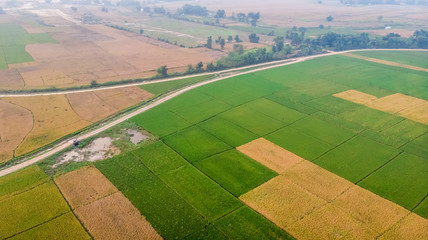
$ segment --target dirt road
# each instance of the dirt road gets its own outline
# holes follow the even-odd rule
[[[221,77],[198,83],[168,95],[154,102],[140,108],[135,111],[128,113],[117,119],[98,128],[77,137],[80,140],[86,139],[91,137],[123,122],[154,107],[155,107],[186,92],[204,85],[241,75],[249,73],[261,71],[297,63],[311,59],[356,51],[359,50],[349,50],[351,51],[336,52],[332,52],[320,55],[297,58],[290,62],[278,61],[277,64],[273,65],[276,62],[272,62],[265,64],[260,64],[257,66],[271,65],[240,73],[233,74],[225,77]],[[2,170],[0,172],[0,177],[14,172],[38,162],[65,149],[73,144],[73,139],[58,144],[50,149],[46,150],[26,161]],[[70,92],[34,94],[16,95],[6,95],[9,97],[31,96],[38,95],[53,95],[80,92],[82,91],[70,91]],[[102,89],[120,88],[120,87],[141,85],[149,83],[139,83],[137,84],[116,86]],[[184,78],[189,78],[188,77],[184,77],[155,81],[157,82],[161,82],[178,80]],[[249,67],[233,69],[233,71],[244,69]],[[206,74],[200,74],[196,76],[211,74],[214,73],[208,73]],[[94,91],[94,89],[82,90],[85,91]],[[418,51],[428,51],[428,50],[415,50]],[[399,49],[408,51],[410,49]],[[95,90],[102,90],[101,88]],[[231,69],[226,72],[232,71]]]

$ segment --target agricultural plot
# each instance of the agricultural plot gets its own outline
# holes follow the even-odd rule
[[[57,188],[47,175],[43,173],[41,169],[36,166],[33,166],[4,177],[0,178],[0,210],[2,214],[0,230],[0,238],[27,239],[34,239],[39,237],[54,238],[61,234],[62,239],[91,239],[88,235],[77,219],[71,212],[66,202]]]
[[[420,217],[406,209],[352,183],[302,158],[298,163],[286,168],[283,173],[240,197],[244,202],[298,239],[317,239],[340,238],[344,237],[354,239],[370,239],[378,237],[402,224],[403,218],[408,217],[414,219],[414,226],[405,225],[400,231],[414,231],[421,236],[427,236],[424,228],[428,221]],[[280,148],[270,143],[266,147],[260,148],[260,153],[270,154],[271,148]],[[275,161],[280,162],[292,162],[294,160],[277,155]],[[260,143],[266,146],[266,139],[259,139],[249,144]],[[281,152],[287,152],[283,148]]]
[[[398,51],[360,51],[355,53],[355,54],[371,58],[373,58],[385,60],[399,63],[406,64],[423,68],[428,68],[428,58],[426,52]]]
[[[118,191],[116,187],[95,168],[91,167],[85,167],[58,177],[55,180],[64,195],[79,218],[92,235],[96,238],[158,239],[161,239],[157,233],[132,204]]]
[[[95,163],[96,167],[133,203],[159,233],[163,238],[170,239],[178,238],[193,239],[198,237],[220,239],[248,234],[248,230],[262,238],[271,238],[272,234],[285,238],[289,236],[257,213],[243,206],[237,198],[223,188],[217,181],[212,179],[196,168],[165,144],[159,141],[148,146],[104,161]],[[235,167],[235,171],[245,172],[246,182],[254,182],[249,175],[254,174],[254,163],[246,166],[242,164],[236,167],[244,166],[245,171]],[[252,175],[257,178],[260,183],[260,178],[265,178],[264,174]],[[250,159],[245,159],[251,162],[256,162]],[[267,231],[261,231],[260,226]],[[265,168],[260,165],[258,168]]]

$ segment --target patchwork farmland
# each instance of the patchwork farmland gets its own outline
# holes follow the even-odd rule
[[[428,98],[428,72],[367,60],[347,55],[334,55],[263,71],[246,74],[205,85],[178,96],[129,120],[157,137],[156,141],[148,143],[109,159],[96,162],[90,166],[51,179],[36,166],[25,169],[0,179],[0,203],[0,207],[10,199],[49,184],[64,196],[55,202],[67,201],[70,207],[60,210],[61,218],[26,220],[44,223],[36,228],[27,225],[8,231],[5,237],[36,236],[38,227],[54,230],[48,225],[60,220],[74,222],[70,238],[101,238],[106,234],[126,234],[151,238],[178,239],[376,239],[426,239],[428,235],[428,175],[428,126],[425,111],[412,110],[424,105]],[[411,65],[417,59],[428,59],[428,53],[401,52],[381,52],[383,56],[391,56],[395,53],[408,60],[400,64]],[[173,82],[140,87],[155,95],[174,86]],[[87,116],[86,121],[97,121],[82,110],[73,109],[78,116]],[[118,231],[101,231],[102,226],[113,227]],[[95,98],[93,94],[86,94],[81,97]],[[55,193],[45,197],[54,199]],[[119,222],[133,222],[125,226]]]

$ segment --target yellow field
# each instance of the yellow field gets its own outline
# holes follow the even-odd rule
[[[410,236],[415,237],[407,239],[428,239],[428,220],[418,216],[398,205],[356,185],[306,160],[302,160],[301,162],[287,169],[283,173],[240,197],[241,200],[298,239],[374,239],[381,236],[385,239],[392,235],[404,236],[406,232],[411,232]],[[271,153],[265,149],[267,157],[272,157]],[[255,157],[259,157],[264,151],[258,151]],[[264,145],[266,142],[259,139],[258,142]],[[255,146],[252,150],[264,148]],[[283,156],[278,156],[280,162]],[[410,214],[410,219],[404,218]],[[273,166],[268,162],[267,167]],[[244,145],[245,149],[250,145]]]
[[[334,96],[349,101],[360,104],[379,110],[395,114],[409,119],[415,121],[428,125],[428,101],[399,93],[394,94],[380,98],[364,93],[354,90],[350,90],[342,92],[332,95]]]
[[[304,160],[298,156],[278,146],[263,138],[260,138],[241,146],[236,149],[240,151],[245,154],[264,165],[279,173],[282,173],[294,165]]]
[[[73,209],[86,205],[106,196],[111,195],[119,190],[113,185],[110,182],[104,175],[95,168],[91,167],[86,167],[61,176],[55,179],[57,185],[61,191],[63,195],[67,200]]]
[[[133,205],[129,201],[122,193],[118,192],[114,194],[101,199],[75,210],[75,212],[79,218],[95,239],[162,239],[160,236]]]
[[[0,100],[0,163],[7,161],[13,157],[13,152],[23,140],[26,135],[30,132],[33,126],[33,118],[30,111],[22,107]]]
[[[89,122],[82,119],[76,114],[70,106],[67,99],[64,95],[55,95],[51,96],[22,97],[18,98],[4,98],[3,100],[30,110],[33,114],[34,122],[33,128],[18,147],[15,151],[15,155],[18,156],[29,152],[45,145],[77,130],[81,129],[90,124]]]
[[[159,235],[132,204],[103,174],[93,167],[86,167],[61,176],[55,179],[55,181],[65,197],[74,210],[77,216],[95,239],[162,239]]]

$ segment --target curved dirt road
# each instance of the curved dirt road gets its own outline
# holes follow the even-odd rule
[[[279,67],[298,63],[307,60],[322,57],[357,51],[362,51],[360,50],[348,50],[350,51],[332,52],[320,55],[297,58],[290,62],[281,63],[252,70],[210,80],[198,83],[168,95],[154,102],[140,108],[135,111],[128,113],[117,119],[96,129],[79,136],[78,139],[81,140],[89,138],[127,120],[152,108],[161,104],[186,92],[204,85],[245,74]],[[73,144],[73,140],[69,140],[58,144],[50,149],[46,150],[24,162],[18,164],[7,168],[0,171],[0,177],[14,172],[38,162],[44,159],[65,149]],[[50,95],[65,94],[64,92],[58,93],[46,93],[43,95]],[[182,79],[181,77],[177,79],[173,79],[159,80],[158,82],[168,81]],[[14,96],[35,96],[31,94],[26,95],[12,95]],[[124,87],[126,85],[111,87],[114,88]],[[405,50],[408,51],[414,51],[407,49],[399,49],[399,51]],[[428,51],[428,50],[418,50],[417,51]],[[140,83],[133,85],[142,85]],[[384,49],[388,51],[392,49]],[[236,71],[240,69],[232,69]],[[87,91],[95,91],[93,89]],[[8,94],[8,97],[13,96]],[[272,62],[267,64],[273,64]],[[205,75],[204,73],[199,75]]]

